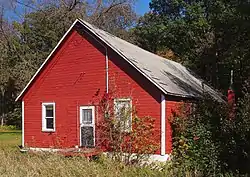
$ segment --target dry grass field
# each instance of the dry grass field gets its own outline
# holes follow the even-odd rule
[[[82,177],[106,177],[139,176],[166,176],[164,172],[160,172],[157,170],[153,170],[147,167],[148,168],[143,167],[127,166],[121,163],[112,161],[106,158],[100,158],[97,160],[90,161],[84,158],[80,157],[64,157],[59,155],[53,154],[45,154],[43,153],[39,154],[21,153],[18,148],[21,142],[21,132],[13,130],[0,130],[0,176],[3,177],[75,177],[73,176]]]

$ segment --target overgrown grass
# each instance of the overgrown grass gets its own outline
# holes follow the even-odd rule
[[[20,153],[17,146],[21,144],[21,132],[19,131],[7,130],[9,131],[3,130],[5,131],[0,131],[0,177],[32,177],[36,176],[43,177],[55,177],[53,176],[62,177],[82,176],[91,177],[101,177],[132,176],[167,176],[162,172],[158,170],[154,170],[149,167],[145,167],[127,166],[122,163],[113,161],[107,158],[101,157],[97,160],[90,161],[84,158],[80,157],[65,157],[60,155],[52,154],[47,154],[43,153],[39,154],[24,153]]]
[[[103,157],[90,161],[82,157],[65,157],[61,155],[45,153],[34,154],[28,153],[21,153],[17,146],[21,144],[21,131],[15,130],[8,130],[0,131],[0,176],[3,177],[60,177],[76,177],[80,176],[89,177],[135,177],[133,176],[144,177],[154,176],[157,177],[168,177],[183,176],[190,177],[194,175],[185,168],[175,164],[170,163],[164,167],[163,166],[162,170],[152,168],[152,167],[127,166],[122,163]],[[223,176],[235,176],[229,173],[226,175],[220,175]]]
[[[28,177],[33,176],[49,177],[60,176],[66,177],[75,176],[105,176],[109,177],[122,176],[164,176],[158,171],[152,170],[148,168],[130,167],[118,162],[111,161],[110,159],[102,158],[97,161],[89,161],[84,158],[66,158],[62,156],[49,154],[41,154],[37,155],[27,154],[21,154],[15,150],[5,150],[0,150],[0,158],[2,159],[0,162],[0,176],[8,176],[17,177],[24,176]]]

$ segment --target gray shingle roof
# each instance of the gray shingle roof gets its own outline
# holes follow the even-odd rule
[[[216,100],[220,102],[224,102],[220,94],[213,89],[192,73],[192,72],[182,65],[173,61],[164,58],[149,52],[139,47],[117,37],[94,26],[78,18],[72,25],[46,59],[34,75],[29,82],[16,99],[16,101],[21,99],[26,91],[45,65],[50,59],[54,52],[55,52],[62,42],[72,29],[78,22],[90,31],[97,38],[102,41],[106,44],[116,52],[125,60],[129,63],[165,94],[170,95],[191,98],[201,98],[205,92],[206,93]]]
[[[109,46],[120,55],[146,77],[161,90],[168,95],[178,96],[192,98],[201,98],[204,92],[208,94],[216,100],[224,102],[219,93],[206,84],[203,80],[199,78],[193,73],[188,69],[179,63],[169,60],[154,54],[126,41],[119,38],[92,25],[86,22],[87,21],[80,20],[81,24],[89,30],[98,38]]]

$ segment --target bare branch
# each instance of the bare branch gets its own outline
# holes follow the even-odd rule
[[[21,5],[29,8],[33,10],[40,10],[28,4],[26,4],[18,0],[16,0],[16,4],[17,3]]]
[[[103,15],[108,13],[108,12],[114,8],[123,4],[124,4],[124,0],[123,2],[115,3],[116,4],[111,4],[107,9],[102,12],[100,12],[98,16],[95,20],[96,21],[98,21]]]

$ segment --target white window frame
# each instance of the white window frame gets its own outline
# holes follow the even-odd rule
[[[82,146],[81,127],[85,126],[89,127],[93,127],[93,134],[94,148],[95,146],[95,140],[96,142],[95,137],[95,106],[80,106],[80,132],[79,130],[80,134],[80,147]],[[84,109],[91,109],[92,111],[92,124],[86,124],[82,122],[82,110],[86,110]]]
[[[55,119],[56,119],[55,108],[56,110],[55,103],[53,102],[45,102],[47,103],[42,103],[42,131],[45,132],[55,132],[56,128],[56,124]],[[49,105],[53,105],[53,113],[54,117],[50,117],[53,118],[53,125],[54,123],[53,129],[47,128],[46,125],[46,106],[47,106]]]
[[[131,111],[130,115],[131,113],[130,118],[130,125],[129,129],[123,130],[123,132],[127,132],[128,133],[132,131],[132,99],[128,98],[118,98],[114,99],[114,112],[115,110],[114,114],[116,117],[116,109],[118,102],[129,101]]]

